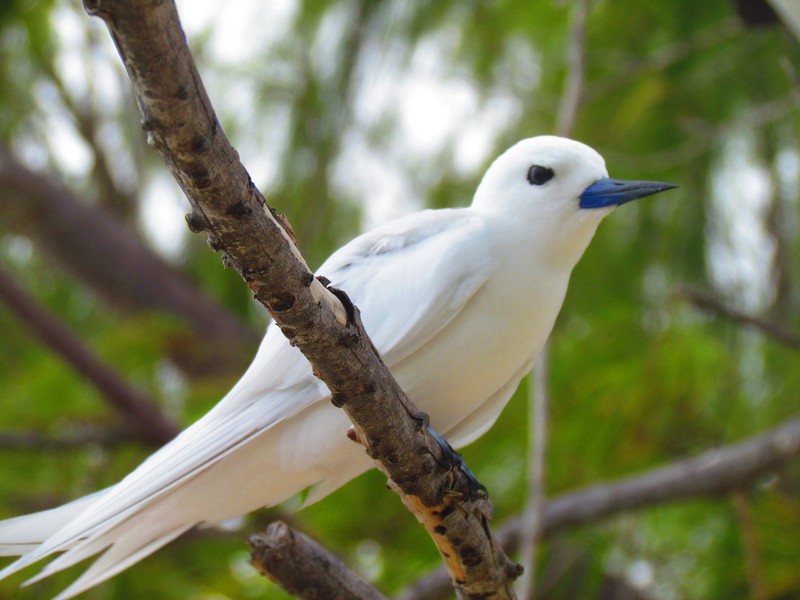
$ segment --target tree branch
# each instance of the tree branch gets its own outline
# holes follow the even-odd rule
[[[717,147],[721,138],[730,131],[730,125],[726,123],[722,125],[713,125],[692,121],[692,133],[687,140],[669,148],[639,156],[619,155],[615,158],[616,162],[626,164],[631,168],[655,168],[663,170],[686,164],[695,158]],[[745,124],[754,129],[762,128],[790,114],[794,114],[800,105],[800,96],[795,89],[782,96],[756,105],[744,111],[737,119],[737,123]]]
[[[92,180],[98,183],[97,200],[110,210],[114,215],[127,221],[131,219],[135,211],[136,201],[133,195],[121,189],[116,183],[108,157],[99,140],[100,121],[92,101],[95,96],[94,90],[90,88],[82,101],[74,98],[64,81],[61,74],[51,60],[45,60],[41,62],[45,73],[58,91],[61,101],[74,120],[76,132],[80,135],[90,148],[93,156]],[[89,60],[93,56],[92,47],[84,49]]]
[[[732,494],[733,507],[738,519],[741,532],[745,566],[750,593],[749,597],[753,600],[767,600],[768,596],[765,589],[763,577],[763,569],[761,563],[761,552],[756,525],[754,521],[752,507],[746,494],[740,490],[736,490]]]
[[[583,92],[585,76],[586,30],[589,8],[589,0],[581,0],[573,4],[567,51],[567,74],[563,92],[559,104],[555,130],[558,135],[566,137],[572,135],[583,98]]]
[[[545,511],[544,533],[549,535],[562,528],[590,522],[622,511],[692,498],[719,496],[741,487],[751,485],[760,477],[772,472],[800,455],[800,419],[793,419],[765,433],[738,443],[707,451],[695,457],[684,459],[660,468],[610,484],[594,485],[560,497],[549,503]]]
[[[55,437],[44,435],[37,431],[0,431],[0,449],[9,450],[34,450],[57,451],[94,445],[109,447],[139,439],[128,431],[108,429],[98,429],[94,427],[82,427],[77,430]]]
[[[128,422],[141,438],[157,445],[162,445],[178,434],[178,428],[165,418],[155,403],[143,392],[131,386],[115,371],[105,365],[59,320],[25,292],[8,273],[0,269],[0,298],[18,319],[25,323],[28,330],[43,344],[59,356],[77,372],[83,376],[102,394],[106,401],[126,417]]]
[[[681,285],[674,291],[677,296],[690,302],[699,308],[740,323],[754,327],[776,340],[793,349],[800,349],[800,334],[794,332],[785,328],[780,324],[755,316],[750,315],[727,305],[711,293],[688,285]]]
[[[412,405],[381,360],[363,328],[358,311],[341,291],[327,289],[311,272],[293,242],[290,228],[265,202],[222,131],[188,49],[173,2],[83,0],[88,13],[104,19],[127,70],[151,145],[157,148],[193,207],[186,220],[193,232],[207,231],[211,248],[225,251],[224,262],[237,270],[292,343],[300,349],[313,366],[314,372],[328,387],[334,404],[343,408],[354,424],[354,437],[364,444],[408,507],[429,532],[443,556],[461,598],[477,598],[493,592],[496,598],[513,598],[512,580],[519,572],[502,551],[488,528],[491,506],[428,431],[425,416]]]
[[[296,597],[310,600],[325,599],[348,600],[386,600],[383,595],[360,578],[343,563],[312,539],[292,529],[282,521],[276,521],[269,526],[266,533],[251,536],[249,540],[251,547],[251,564],[261,573]]]
[[[639,81],[649,73],[666,71],[675,64],[700,54],[741,34],[744,30],[741,20],[733,16],[696,31],[687,36],[681,36],[677,41],[663,46],[657,51],[628,60],[623,64],[614,63],[613,71],[602,77],[597,78],[586,88],[586,99],[590,101],[609,95],[618,88],[630,85],[630,81]]]
[[[7,147],[0,143],[0,222],[7,230],[27,236],[46,254],[117,307],[160,311],[175,315],[186,321],[197,335],[175,351],[173,357],[177,364],[191,374],[202,374],[240,371],[246,356],[258,342],[258,334],[237,319],[160,258],[149,248],[123,223],[103,208],[87,206],[68,191],[48,178],[29,170],[15,158]]]
[[[639,509],[682,500],[717,497],[755,484],[758,480],[800,457],[800,418],[794,418],[766,432],[743,441],[707,451],[695,457],[680,460],[659,468],[612,483],[592,485],[570,493],[563,494],[549,501],[544,510],[542,526],[542,535],[551,536],[566,528],[595,522],[623,511]],[[398,596],[396,600],[412,600],[419,597],[428,600],[446,597],[448,590],[447,573],[440,569],[420,579]],[[498,533],[498,538],[511,553],[521,541],[522,516],[518,516],[505,521]]]
[[[536,570],[538,547],[543,512],[546,500],[546,467],[550,397],[548,383],[550,375],[549,366],[549,341],[542,350],[533,369],[530,391],[530,423],[529,444],[531,451],[529,462],[527,500],[522,521],[524,536],[519,550],[520,561],[525,569],[519,583],[520,596],[524,599],[531,599],[537,594],[536,583]],[[574,129],[582,99],[585,76],[586,30],[589,8],[589,0],[579,0],[573,3],[567,51],[567,73],[558,109],[555,130],[558,136],[570,137]]]

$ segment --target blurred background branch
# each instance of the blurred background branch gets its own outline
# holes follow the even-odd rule
[[[117,373],[101,362],[69,329],[18,286],[10,274],[0,270],[0,299],[13,314],[24,323],[28,331],[94,386],[113,407],[123,416],[131,430],[153,445],[160,446],[172,439],[179,431],[175,425],[166,419],[154,401],[141,391],[131,386]]]
[[[546,478],[547,462],[549,406],[551,401],[549,393],[549,341],[543,349],[530,376],[532,380],[529,386],[530,403],[529,464],[527,499],[522,523],[523,533],[520,543],[520,560],[525,569],[518,585],[520,597],[524,600],[534,598],[537,592],[536,580],[537,550],[546,498],[547,483]],[[571,137],[576,123],[583,97],[585,72],[586,36],[590,0],[578,0],[573,3],[566,52],[566,70],[562,93],[557,109],[555,129],[556,134],[565,137]]]
[[[87,286],[118,311],[156,311],[170,314],[188,325],[187,339],[174,345],[173,359],[190,375],[207,375],[212,372],[233,373],[242,369],[259,338],[258,334],[217,303],[149,248],[125,222],[101,206],[91,206],[81,201],[65,188],[26,167],[0,142],[0,189],[4,190],[3,201],[0,205],[0,222],[5,230],[28,238],[50,259],[78,281]]]
[[[628,510],[637,510],[694,498],[712,498],[732,493],[736,503],[741,490],[757,488],[761,483],[786,467],[800,456],[800,419],[793,419],[769,431],[745,441],[708,451],[695,457],[688,458],[615,482],[594,485],[551,498],[546,504],[542,513],[541,536],[554,536],[563,529],[593,523]],[[449,579],[445,570],[439,569],[409,587],[397,600],[446,598],[449,592]],[[500,526],[499,536],[503,544],[510,552],[525,542],[524,514],[511,519]],[[746,535],[753,537],[752,524],[748,524]],[[748,560],[751,565],[758,558],[751,554]]]
[[[753,327],[790,348],[795,349],[800,349],[800,334],[789,330],[779,323],[757,316],[753,316],[726,304],[712,293],[689,285],[681,285],[676,290],[676,295],[704,311],[726,318],[741,324]]]
[[[36,431],[27,432],[11,431],[0,431],[0,449],[11,450],[24,449],[28,450],[57,451],[94,445],[110,448],[117,445],[134,441],[142,441],[141,437],[129,431],[83,427],[78,430],[58,437],[46,436]]]

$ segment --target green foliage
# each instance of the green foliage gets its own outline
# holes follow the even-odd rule
[[[719,165],[736,135],[747,137],[772,180],[765,239],[780,252],[754,268],[774,274],[770,297],[754,310],[789,329],[798,328],[798,120],[796,106],[800,45],[781,24],[758,28],[743,25],[729,1],[593,2],[587,25],[585,93],[573,135],[604,154],[612,177],[674,180],[681,189],[625,207],[606,220],[576,271],[552,341],[550,390],[552,398],[547,493],[553,494],[635,473],[755,434],[800,412],[800,354],[753,330],[702,312],[673,293],[684,282],[715,290],[730,305],[742,304],[715,276],[721,260],[735,273],[735,256],[713,257],[712,240],[719,215],[708,207]],[[570,5],[562,2],[394,2],[315,0],[302,3],[282,22],[239,25],[251,48],[232,60],[219,40],[217,17],[188,34],[222,124],[248,166],[264,167],[253,177],[275,209],[288,215],[308,263],[317,266],[333,249],[357,233],[364,215],[382,218],[373,201],[403,182],[388,213],[465,204],[493,154],[520,137],[552,132],[565,78]],[[740,598],[753,596],[749,569],[755,569],[768,599],[799,596],[800,468],[795,463],[736,496],[662,506],[562,532],[546,542],[539,564],[551,598],[598,598],[612,576],[636,582],[653,598]],[[72,187],[92,205],[103,205],[98,158],[106,158],[119,188],[132,188],[137,217],[145,214],[144,188],[163,167],[144,146],[124,80],[112,80],[119,61],[100,24],[77,13],[75,2],[0,0],[0,140],[40,170]],[[232,382],[177,373],[168,351],[188,332],[178,318],[115,308],[25,242],[0,210],[0,259],[31,295],[59,316],[98,356],[154,398],[174,420],[186,424],[200,416],[224,394]],[[371,472],[290,519],[388,592],[395,592],[440,563],[432,544],[393,494],[386,491],[380,473]],[[6,308],[0,306],[0,432],[35,432],[53,440],[90,428],[114,431],[125,423],[94,388],[34,339]],[[123,598],[287,598],[247,566],[245,539],[275,513],[252,515],[230,531],[191,533],[85,596],[92,600]],[[0,518],[40,509],[115,483],[151,451],[137,442],[60,449],[0,447]],[[493,429],[463,452],[467,462],[492,493],[497,524],[523,509],[527,461],[527,388],[525,382]],[[267,319],[235,272],[224,269],[199,237],[192,237],[169,256],[178,269],[230,311],[260,329]],[[430,147],[417,156],[402,113],[410,92],[390,85],[409,76],[471,90],[474,107],[442,136],[435,132],[424,105],[417,106],[415,131]],[[35,586],[16,590],[32,570],[0,583],[0,597],[49,598],[77,575],[80,566]],[[86,164],[64,168],[64,131],[82,142],[92,157]],[[729,181],[719,206],[741,202],[741,184]],[[363,94],[373,84],[391,89],[388,103]],[[457,158],[465,146],[479,155],[468,169]],[[485,151],[466,134],[473,126],[486,135]],[[51,107],[64,111],[58,131],[49,129]],[[781,152],[794,159],[794,172],[780,173]],[[73,64],[75,45],[90,49],[81,65]],[[73,17],[85,30],[67,29],[65,17]],[[71,106],[95,125],[89,132]],[[222,12],[249,6],[243,2],[215,10]]]

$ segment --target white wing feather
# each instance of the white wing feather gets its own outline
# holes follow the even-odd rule
[[[365,327],[384,361],[390,367],[411,354],[445,327],[486,280],[492,269],[488,256],[477,249],[486,247],[478,240],[483,234],[482,221],[467,208],[425,211],[394,222],[363,235],[344,247],[321,266],[318,272],[331,280],[332,284],[345,290],[361,311]]]

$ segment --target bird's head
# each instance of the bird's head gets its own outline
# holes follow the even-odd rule
[[[497,158],[488,169],[477,190],[472,205],[479,212],[500,217],[512,228],[524,227],[529,233],[529,237],[552,249],[574,264],[590,241],[599,222],[617,206],[636,199],[676,187],[672,184],[659,182],[610,179],[602,156],[589,146],[573,140],[552,136],[540,136],[520,141]]]

